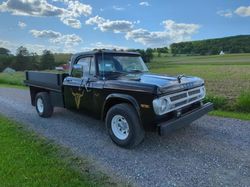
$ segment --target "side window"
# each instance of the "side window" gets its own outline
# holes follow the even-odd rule
[[[75,66],[73,67],[72,72],[72,76],[75,77],[79,78],[88,76],[89,75],[94,75],[95,73],[95,65],[94,58],[92,57],[83,57],[85,58],[81,58],[77,63],[77,65],[81,66],[83,68],[81,68],[81,72],[79,72],[80,70],[78,68],[74,68]]]
[[[100,57],[99,56],[98,63],[99,71],[102,72],[113,72],[117,69],[115,69],[115,64],[112,58],[108,57],[105,56],[104,58]]]
[[[90,68],[89,75],[95,75],[96,74],[96,70],[95,61],[93,57],[91,57],[90,62],[91,63]]]

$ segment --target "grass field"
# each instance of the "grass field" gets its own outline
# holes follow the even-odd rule
[[[173,75],[183,74],[201,77],[205,80],[208,94],[216,95],[225,97],[231,100],[235,100],[239,96],[241,92],[246,90],[250,90],[250,54],[234,54],[230,55],[226,55],[222,56],[217,55],[211,56],[195,56],[165,57],[155,57],[152,63],[148,64],[152,72]]]
[[[25,78],[25,73],[23,72],[16,72],[14,73],[0,73],[0,84],[13,85],[19,86],[23,86],[24,85],[23,82]]]
[[[20,125],[0,115],[0,145],[1,149],[0,154],[0,186],[68,186],[114,186],[114,183],[110,182],[107,177],[100,173],[93,174],[89,173],[86,161],[70,156],[70,154],[45,140],[37,137],[38,136],[22,129]]]

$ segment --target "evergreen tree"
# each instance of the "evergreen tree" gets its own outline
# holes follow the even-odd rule
[[[44,70],[49,69],[54,69],[55,67],[55,59],[53,54],[48,50],[44,50],[42,56],[41,55],[40,65],[40,69]]]
[[[14,65],[13,63],[13,68],[18,71],[21,71],[26,70],[30,62],[29,53],[29,51],[24,47],[22,46],[18,48],[16,54],[16,59]]]

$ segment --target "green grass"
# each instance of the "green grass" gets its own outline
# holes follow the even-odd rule
[[[246,120],[250,121],[250,114],[248,113],[241,113],[235,112],[223,111],[219,110],[215,110],[209,113],[209,114],[213,116],[218,116],[228,118],[233,118],[242,120]]]
[[[66,187],[75,186],[114,186],[115,184],[110,182],[108,177],[100,173],[93,174],[89,172],[89,169],[87,165],[87,161],[77,158],[72,157],[68,152],[54,145],[42,138],[30,132],[25,131],[20,125],[0,115],[0,145],[1,149],[0,154],[0,186],[23,186],[27,187],[42,186],[68,186]]]
[[[29,88],[23,85],[22,86],[20,85],[21,86],[17,85],[3,84],[0,83],[0,88],[12,88],[23,89],[27,89]]]
[[[23,85],[23,81],[25,78],[25,73],[23,72],[17,72],[13,73],[0,73],[0,84],[4,84],[13,85],[23,86],[24,84]]]
[[[183,74],[201,77],[205,79],[207,91],[209,95],[213,95],[226,97],[229,100],[235,100],[239,96],[242,91],[250,89],[250,54],[233,54],[229,55],[221,56],[216,55],[212,56],[195,56],[165,57],[155,58],[152,63],[149,64],[150,70],[155,73],[159,73],[173,75]]]

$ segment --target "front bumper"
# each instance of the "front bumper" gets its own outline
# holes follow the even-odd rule
[[[162,123],[158,124],[159,133],[160,135],[164,135],[169,133],[173,131],[188,125],[199,118],[211,111],[213,110],[213,104],[211,103],[206,103],[197,109],[193,110],[190,112],[178,118],[173,119]]]

